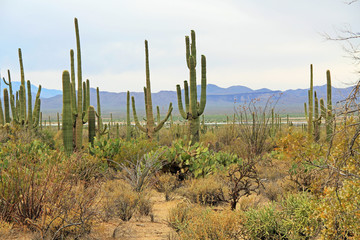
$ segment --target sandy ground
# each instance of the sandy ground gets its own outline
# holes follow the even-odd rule
[[[169,227],[167,222],[169,211],[170,209],[175,207],[182,200],[178,198],[170,201],[165,201],[165,195],[154,191],[151,199],[153,203],[153,222],[149,216],[145,217],[133,216],[129,222],[124,222],[119,219],[112,219],[111,221],[94,224],[91,235],[81,239],[98,240],[110,240],[117,239],[126,240],[131,239],[161,240],[165,239],[170,240],[175,240],[176,233]],[[13,230],[11,235],[3,236],[0,235],[0,240],[40,240],[39,236],[23,228],[18,228]]]
[[[120,239],[124,240],[137,239],[157,240],[168,239],[174,239],[172,236],[176,235],[174,231],[169,227],[167,222],[169,211],[170,209],[175,207],[178,203],[182,201],[181,199],[177,199],[169,201],[165,201],[165,195],[156,192],[152,198],[153,204],[154,202],[153,209],[154,221],[152,222],[150,217],[140,217],[135,216],[128,222],[123,222],[120,220],[114,220],[108,223],[103,223],[96,227],[99,231],[96,235],[95,233],[97,239],[103,239],[107,240],[114,239]]]

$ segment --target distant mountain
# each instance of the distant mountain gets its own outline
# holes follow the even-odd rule
[[[258,105],[264,105],[271,99],[269,104],[274,105],[279,112],[288,113],[304,113],[304,102],[308,102],[308,89],[300,89],[281,91],[276,91],[264,88],[263,89],[253,90],[244,86],[234,86],[227,88],[222,88],[212,84],[207,84],[207,101],[205,110],[205,114],[231,114],[241,106],[257,98]],[[126,92],[117,93],[102,91],[100,93],[102,113],[105,115],[111,112],[115,116],[125,116],[126,112]],[[61,113],[62,109],[62,98],[61,91],[43,89],[41,95],[42,99],[41,108],[46,115],[50,113],[54,114],[57,112]],[[177,96],[176,91],[161,91],[156,93],[152,93],[153,107],[159,106],[162,114],[166,113],[170,102],[172,102],[174,107],[173,114],[178,115]],[[332,88],[332,92],[333,104],[347,97],[353,87],[348,88]],[[131,96],[135,97],[137,111],[139,115],[144,115],[144,97],[143,92],[131,92]],[[326,99],[326,85],[313,87],[317,92],[318,97]],[[91,88],[90,93],[91,105],[96,106],[96,93],[95,89]],[[43,94],[45,92],[49,93],[46,96],[53,94],[56,96],[46,98]],[[200,96],[201,88],[202,87],[198,86],[198,97]]]
[[[41,93],[41,97],[44,98],[48,98],[53,97],[57,95],[62,95],[62,91],[60,90],[50,89],[42,88]],[[13,81],[12,80],[12,85],[13,91],[21,89],[20,88],[21,82]],[[35,96],[38,90],[38,86],[31,84],[31,91],[33,94],[33,96]],[[1,83],[1,89],[8,88],[2,81]]]

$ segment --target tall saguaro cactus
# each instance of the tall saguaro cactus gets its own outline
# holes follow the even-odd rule
[[[193,142],[199,141],[200,123],[199,117],[203,114],[205,108],[206,102],[206,59],[204,55],[201,56],[201,92],[200,103],[198,103],[197,98],[196,70],[196,52],[195,33],[192,29],[191,34],[191,44],[188,36],[185,37],[186,47],[186,59],[188,70],[189,68],[190,94],[189,91],[189,86],[187,81],[184,81],[185,108],[185,111],[182,103],[181,90],[180,85],[177,85],[178,108],[181,115],[184,119],[188,120],[189,126],[189,133],[192,137]]]
[[[78,21],[76,18],[74,19],[76,39],[77,57],[77,95],[75,88],[75,69],[74,52],[71,48],[70,53],[70,61],[71,73],[67,72],[66,77],[69,76],[69,85],[63,88],[63,102],[65,97],[69,97],[69,100],[66,100],[67,105],[63,105],[63,112],[67,112],[70,111],[70,116],[72,129],[73,133],[72,138],[72,143],[73,147],[78,150],[82,148],[83,124],[88,121],[88,109],[90,105],[90,84],[88,79],[84,83],[82,80],[81,53]],[[64,138],[64,145],[69,144]],[[65,148],[70,149],[69,146]],[[65,108],[70,108],[68,109],[64,109]]]
[[[311,136],[313,135],[313,93],[313,66],[311,63],[310,68],[310,84],[309,97],[308,101],[309,99],[308,105],[309,109],[308,114],[308,135]]]
[[[327,102],[326,121],[325,119],[326,127],[326,140],[329,141],[330,141],[333,133],[334,120],[334,116],[332,112],[332,94],[331,77],[330,72],[328,69],[326,73],[327,79]]]
[[[73,122],[72,118],[71,99],[71,94],[70,87],[71,89],[70,80],[70,76],[68,71],[64,71],[62,75],[63,95],[63,103],[62,122],[62,126],[63,142],[66,154],[71,154],[73,151]]]
[[[144,87],[145,108],[146,112],[146,125],[145,127],[141,126],[138,120],[137,113],[136,115],[135,100],[133,96],[132,97],[132,102],[133,114],[136,126],[138,128],[142,131],[146,133],[149,139],[153,139],[154,136],[156,132],[157,132],[162,128],[164,124],[168,119],[173,109],[172,107],[172,103],[169,104],[169,108],[166,116],[161,122],[156,125],[154,120],[152,102],[151,95],[150,76],[149,63],[148,44],[147,40],[145,40],[146,72],[146,87]]]
[[[129,141],[131,137],[131,129],[130,112],[130,93],[131,92],[127,91],[127,110],[126,127],[126,140]]]

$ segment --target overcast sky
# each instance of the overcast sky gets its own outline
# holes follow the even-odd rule
[[[275,90],[305,88],[309,87],[309,64],[314,64],[314,85],[322,85],[326,83],[325,74],[327,68],[331,70],[334,85],[344,87],[343,83],[352,83],[357,80],[356,67],[343,50],[340,43],[325,41],[321,33],[335,34],[334,29],[350,25],[355,32],[360,32],[360,3],[349,5],[340,0],[140,0],[0,0],[0,68],[2,77],[10,68],[14,80],[19,80],[19,67],[17,49],[22,48],[26,79],[47,88],[61,89],[61,72],[70,68],[69,50],[75,47],[74,17],[78,17],[81,38],[83,77],[90,79],[91,87],[98,87],[102,90],[117,92],[132,91],[141,91],[145,83],[145,66],[144,39],[149,40],[151,85],[154,92],[162,90],[176,90],[176,84],[182,84],[188,77],[188,71],[185,60],[185,35],[189,35],[192,29],[196,31],[197,53],[205,55],[207,59],[208,82],[223,87],[242,85],[255,89],[268,88]]]

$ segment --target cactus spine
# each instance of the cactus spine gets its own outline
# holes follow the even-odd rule
[[[198,142],[200,137],[199,135],[200,127],[200,121],[199,117],[203,114],[205,108],[206,102],[206,59],[204,55],[201,56],[201,92],[200,103],[197,102],[197,95],[196,72],[196,46],[195,33],[192,29],[191,34],[191,44],[188,36],[185,37],[186,47],[186,58],[187,66],[189,70],[190,74],[189,78],[190,84],[190,95],[189,90],[188,82],[184,81],[185,108],[185,112],[182,103],[181,90],[180,85],[177,85],[178,108],[181,115],[184,119],[188,120],[189,128],[188,132],[191,137],[192,135],[193,142]]]
[[[144,87],[145,108],[146,112],[146,127],[141,126],[138,120],[137,113],[136,115],[135,100],[133,96],[132,97],[132,104],[133,112],[135,123],[137,128],[146,133],[149,139],[153,139],[155,133],[159,131],[163,126],[169,117],[173,109],[172,107],[172,103],[169,104],[169,108],[166,116],[160,123],[155,126],[155,123],[153,114],[151,94],[150,77],[149,63],[148,44],[147,40],[145,40],[145,44],[146,66],[146,87]]]

